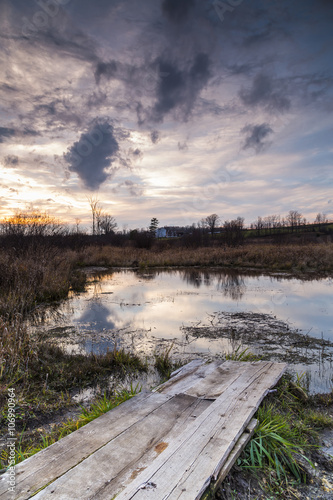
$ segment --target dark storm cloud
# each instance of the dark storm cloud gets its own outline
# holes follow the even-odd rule
[[[98,189],[101,184],[110,178],[115,169],[114,167],[110,173],[110,168],[117,158],[117,154],[119,150],[119,145],[114,132],[114,128],[109,122],[100,123],[94,122],[87,132],[81,135],[80,139],[72,145],[64,155],[65,159],[69,165],[69,171],[77,173],[86,188],[93,190]]]
[[[241,99],[244,104],[253,107],[261,105],[272,111],[284,112],[289,110],[291,105],[289,98],[284,95],[283,89],[278,87],[278,86],[269,76],[262,74],[258,74],[253,81],[252,87],[248,89],[242,89],[239,94]]]
[[[5,138],[8,138],[16,135],[16,133],[15,129],[6,127],[0,127],[0,143],[4,141]]]
[[[162,4],[162,8],[163,14],[167,17],[169,21],[176,23],[181,23],[185,21],[188,17],[190,11],[195,5],[195,0],[164,0]]]
[[[157,144],[159,142],[160,138],[160,134],[157,130],[153,130],[150,135],[152,143]]]
[[[15,167],[16,166],[19,164],[19,160],[18,156],[12,155],[6,155],[8,156],[4,157],[3,162],[5,166]]]
[[[103,62],[98,62],[96,67],[95,74],[95,79],[97,84],[99,84],[101,79],[101,76],[105,76],[108,80],[116,77],[118,67],[117,62],[113,60],[107,63]]]
[[[149,79],[149,75],[152,71],[151,64],[147,63],[139,65],[124,62],[124,61],[113,60],[108,61],[98,60],[95,66],[94,76],[97,85],[101,84],[103,79],[107,81],[114,80],[122,81],[125,85],[139,88],[144,87]],[[150,78],[156,81],[157,79],[153,73]],[[152,86],[150,85],[150,90]]]
[[[161,56],[151,62],[137,66],[129,64],[123,64],[113,60],[107,63],[99,61],[96,66],[94,75],[97,85],[102,85],[102,79],[121,81],[128,92],[136,92],[136,98],[132,100],[137,116],[137,121],[140,126],[148,122],[162,122],[165,115],[172,111],[179,111],[178,119],[187,120],[196,102],[198,96],[211,77],[211,62],[209,56],[205,53],[198,53],[193,56],[190,63],[182,61],[170,61],[167,57]],[[154,106],[144,105],[141,100],[142,95],[156,100]]]
[[[161,58],[157,61],[160,77],[157,88],[157,100],[152,110],[151,117],[153,121],[159,122],[163,121],[165,115],[178,108],[182,111],[182,118],[187,120],[195,104],[197,98],[200,92],[207,83],[211,75],[210,70],[210,60],[207,54],[201,53],[196,55],[194,61],[189,69],[181,69],[175,64]]]
[[[266,123],[262,123],[264,124],[256,125],[250,124],[244,127],[240,132],[246,135],[245,141],[242,148],[244,150],[252,148],[258,153],[264,149],[268,144],[265,140],[269,135],[273,133],[272,128]]]

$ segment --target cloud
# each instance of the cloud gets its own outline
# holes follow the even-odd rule
[[[97,84],[99,84],[101,80],[101,76],[105,76],[108,80],[116,77],[117,73],[118,66],[116,60],[115,62],[114,60],[107,63],[101,61],[97,63],[95,73],[95,79]]]
[[[136,197],[142,196],[143,192],[143,189],[136,183],[130,180],[127,180],[122,184],[127,187],[131,196]]]
[[[19,160],[18,156],[12,155],[7,155],[9,156],[4,157],[3,162],[5,166],[15,167],[16,166],[19,164]]]
[[[241,99],[245,105],[253,107],[261,105],[270,110],[282,112],[289,110],[291,104],[289,98],[285,97],[282,89],[278,88],[276,84],[274,84],[271,78],[263,74],[258,74],[254,79],[252,87],[249,89],[242,89],[239,94]]]
[[[59,14],[53,18],[49,17],[50,23],[44,27],[38,27],[32,23],[23,23],[22,30],[23,35],[22,39],[29,42],[33,46],[42,46],[47,49],[55,52],[63,57],[70,57],[78,60],[90,62],[97,61],[98,58],[96,54],[97,48],[96,44],[93,38],[88,35],[82,30],[75,26],[72,19],[68,16],[64,9]]]
[[[94,92],[90,95],[89,95],[86,102],[88,107],[91,108],[95,108],[100,106],[106,104],[107,100],[107,94],[102,92]]]
[[[134,157],[138,158],[142,158],[143,154],[141,150],[138,148],[134,149],[136,150],[131,151],[131,153]]]
[[[170,21],[178,24],[184,22],[188,17],[190,11],[195,5],[195,0],[164,0],[162,4],[162,12],[168,19]]]
[[[8,138],[16,135],[16,133],[15,129],[6,127],[0,127],[0,143],[4,141],[5,138]]]
[[[153,130],[150,135],[151,137],[151,139],[152,143],[157,144],[160,140],[160,134],[157,130]]]
[[[278,208],[282,195],[292,199],[290,172],[294,183],[312,179],[312,196],[326,202],[330,199],[329,184],[322,181],[325,176],[330,179],[330,138],[324,132],[332,128],[333,79],[331,52],[333,0],[296,0],[292,2],[229,2],[234,8],[224,14],[225,20],[222,24],[214,8],[214,1],[178,0],[114,0],[80,1],[40,0],[33,2],[0,0],[1,37],[0,65],[3,69],[0,87],[2,114],[0,133],[3,151],[0,157],[6,179],[19,170],[22,185],[18,187],[22,204],[30,200],[33,192],[36,199],[48,199],[52,188],[66,197],[66,207],[72,196],[82,197],[82,185],[91,189],[100,188],[99,195],[108,200],[113,186],[128,179],[132,184],[123,184],[114,200],[119,208],[119,218],[148,220],[152,205],[155,201],[168,222],[179,223],[179,204],[193,204],[193,220],[202,217],[201,211],[222,213],[231,219],[243,212],[235,209],[240,204],[251,219],[274,200]],[[237,190],[225,206],[213,181],[208,185],[213,194],[208,196],[206,204],[193,202],[194,192],[202,193],[204,177],[220,170],[229,184],[228,193]],[[110,135],[104,136],[105,144],[84,144],[85,137],[93,131],[97,116],[105,117],[114,127]],[[247,184],[248,194],[242,197],[245,181],[258,180],[270,173],[271,178],[281,178],[281,185],[275,185],[276,192],[258,200],[257,194],[261,184]],[[43,4],[59,4],[59,12],[43,26],[37,26]],[[270,128],[280,135],[272,156],[254,155],[264,150],[275,137]],[[58,196],[52,206],[60,215],[64,198]],[[146,191],[145,196],[132,200],[142,185]],[[134,201],[140,204],[140,211],[130,212]],[[117,167],[117,182],[108,182]],[[162,184],[155,166],[164,172]],[[191,185],[190,193],[184,196],[184,186]],[[130,138],[117,129],[132,131]],[[59,169],[59,154],[66,170]],[[135,166],[141,161],[139,180]],[[18,166],[10,157],[18,154]],[[193,168],[197,168],[196,180],[192,176]],[[34,25],[30,30],[25,19]],[[19,186],[6,181],[11,188]]]
[[[90,190],[95,190],[114,173],[115,168],[110,172],[110,168],[118,157],[119,145],[114,133],[114,128],[109,122],[99,123],[95,121],[88,130],[87,132],[82,134],[79,140],[72,145],[64,155],[64,158],[69,165],[69,171],[77,173],[86,188]]]
[[[240,131],[244,134],[246,134],[245,142],[242,148],[244,150],[252,148],[258,153],[264,149],[268,144],[268,143],[264,141],[269,135],[273,133],[273,129],[266,123],[262,123],[264,124],[258,125],[249,124]]]
[[[32,129],[26,127],[23,129],[17,129],[9,127],[0,127],[0,143],[4,142],[4,139],[16,136],[36,136],[41,135],[36,131]]]
[[[4,91],[15,92],[17,92],[17,89],[5,83],[1,83],[3,84],[0,84],[0,89]]]
[[[151,117],[154,122],[161,122],[168,113],[178,108],[181,112],[184,120],[187,120],[195,104],[197,97],[208,82],[211,75],[210,70],[210,60],[208,55],[204,53],[198,53],[195,57],[190,68],[182,70],[178,68],[177,64],[171,62],[160,58],[157,61],[160,77],[157,88],[157,98],[152,110]]]
[[[186,142],[182,143],[182,145],[179,141],[178,143],[178,150],[181,151],[186,151],[188,150],[188,146]]]
[[[18,133],[23,135],[24,136],[39,136],[40,134],[39,132],[33,129],[25,127],[22,131],[18,131]]]

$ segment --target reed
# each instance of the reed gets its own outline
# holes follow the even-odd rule
[[[66,297],[71,289],[80,290],[85,286],[85,275],[79,272],[74,268],[75,262],[74,253],[66,251],[62,252],[54,248],[39,246],[31,253],[15,255],[15,252],[0,252],[0,316],[11,318],[22,316],[35,309],[38,304],[59,300]]]
[[[180,248],[172,248],[161,250],[153,248],[149,250],[127,247],[123,248],[108,246],[103,247],[91,246],[77,253],[77,264],[82,266],[135,267],[143,268],[148,267],[205,266],[217,267],[251,268],[268,271],[283,271],[299,273],[321,273],[333,271],[333,244],[321,243],[323,244],[295,245],[266,245],[250,244],[238,248],[218,247],[211,247],[194,249]]]

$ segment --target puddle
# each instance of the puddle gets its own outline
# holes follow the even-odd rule
[[[293,279],[283,275],[264,275],[253,272],[239,273],[230,270],[200,269],[157,270],[146,272],[122,270],[111,273],[101,269],[92,269],[89,275],[89,284],[85,293],[73,295],[56,309],[52,308],[43,312],[41,322],[35,323],[34,328],[42,331],[69,352],[103,353],[116,347],[128,348],[144,356],[149,356],[158,351],[163,351],[173,343],[173,356],[187,360],[200,356],[206,359],[213,359],[231,352],[241,344],[266,358],[287,362],[291,364],[291,368],[301,374],[306,371],[306,378],[311,392],[326,392],[330,390],[333,376],[333,329],[332,278],[307,280]]]

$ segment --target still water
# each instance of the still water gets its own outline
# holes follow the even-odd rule
[[[333,383],[333,305],[332,300],[333,282],[331,278],[311,280],[292,279],[282,275],[267,275],[216,270],[180,270],[124,271],[91,273],[86,292],[69,298],[39,326],[68,351],[82,351],[100,353],[121,346],[134,350],[142,355],[151,355],[172,346],[172,353],[175,358],[192,359],[199,356],[212,359],[234,351],[239,346],[265,358],[290,363],[290,369],[304,375],[311,392],[331,390]]]

